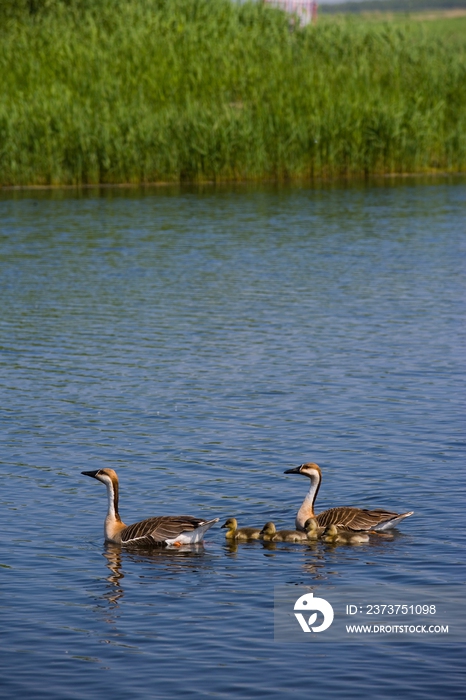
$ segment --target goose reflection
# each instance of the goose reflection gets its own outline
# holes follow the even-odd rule
[[[256,549],[274,551],[278,549],[275,542],[264,540],[252,540],[248,542],[242,541],[239,545],[237,540],[226,540],[223,546],[224,550],[227,555],[236,555],[241,549],[244,553],[244,544],[249,548],[254,546]]]
[[[121,547],[113,544],[106,544],[103,555],[107,560],[107,568],[111,571],[110,575],[105,578],[109,584],[109,586],[104,596],[112,606],[118,606],[118,601],[123,595],[123,588],[120,582],[121,582],[124,577],[122,570]]]
[[[118,607],[119,601],[124,595],[123,580],[125,576],[123,565],[131,562],[140,564],[155,563],[160,564],[166,569],[168,568],[176,573],[186,573],[190,570],[195,571],[199,569],[200,557],[206,553],[202,543],[186,545],[181,548],[174,549],[162,547],[155,547],[144,549],[139,547],[134,549],[128,548],[122,549],[118,544],[105,543],[103,555],[107,561],[106,565],[110,572],[106,579],[108,583],[107,589],[103,596],[112,607]],[[158,578],[156,573],[153,578]]]

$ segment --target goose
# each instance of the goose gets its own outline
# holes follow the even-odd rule
[[[156,546],[194,544],[202,541],[205,532],[217,522],[218,518],[208,521],[190,516],[159,516],[146,519],[128,526],[123,523],[118,512],[119,488],[119,482],[116,472],[108,467],[94,471],[85,471],[81,474],[91,477],[104,484],[107,488],[108,510],[104,525],[104,533],[106,542],[128,546]]]
[[[335,525],[328,526],[330,527],[325,528],[324,532],[322,536],[322,541],[326,542],[327,543],[335,543],[337,542],[338,530]]]
[[[264,541],[283,542],[305,542],[307,539],[307,534],[294,530],[285,530],[277,531],[273,522],[267,522],[261,530],[261,537]]]
[[[260,532],[259,539],[270,542],[273,540],[276,534],[276,530],[275,526],[273,522],[267,522],[263,527]]]
[[[311,541],[316,540],[324,533],[325,528],[319,527],[316,518],[308,518],[304,524],[304,529],[307,535],[307,539]]]
[[[310,478],[310,488],[296,516],[296,528],[304,531],[306,519],[311,518],[316,518],[318,525],[325,528],[333,524],[346,529],[355,531],[386,530],[395,527],[401,520],[412,515],[413,511],[400,514],[382,509],[371,510],[345,506],[328,509],[316,515],[314,513],[314,504],[322,479],[320,467],[314,463],[306,463],[295,468],[286,470],[284,474],[301,474]]]
[[[255,540],[259,539],[260,529],[256,528],[248,527],[238,529],[238,524],[236,518],[229,518],[220,528],[227,528],[227,532],[225,534],[226,540],[244,541],[251,540]]]
[[[348,544],[361,544],[369,541],[369,535],[365,533],[349,531],[347,530],[340,530],[333,524],[326,528],[321,539],[325,542],[335,544],[335,543]]]

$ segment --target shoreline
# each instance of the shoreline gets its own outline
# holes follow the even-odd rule
[[[305,184],[311,187],[316,184],[367,183],[378,181],[405,180],[420,178],[432,179],[459,178],[466,176],[466,171],[460,171],[452,172],[448,171],[430,172],[419,171],[410,173],[396,173],[326,177],[305,178],[301,177],[290,177],[286,179],[267,178],[249,179],[190,180],[142,182],[138,183],[125,182],[119,183],[100,183],[36,185],[32,184],[24,185],[0,185],[0,192],[19,191],[49,191],[64,190],[75,191],[95,189],[142,189],[176,187],[232,186],[271,185],[292,185]]]

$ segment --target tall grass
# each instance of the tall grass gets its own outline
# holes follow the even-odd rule
[[[373,24],[354,20],[300,28],[292,24],[288,15],[258,3],[235,4],[229,0],[105,0],[70,3],[45,1],[45,9],[31,13],[10,13],[0,24],[0,184],[34,184],[101,183],[305,177],[466,169],[466,42],[453,45],[424,31],[420,23]]]

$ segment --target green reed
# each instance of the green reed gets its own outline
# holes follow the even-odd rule
[[[309,177],[460,170],[466,167],[466,42],[449,42],[416,22],[377,23],[360,21],[328,21],[300,29],[285,13],[257,3],[236,4],[227,0],[107,0],[64,2],[43,0],[45,7],[34,13],[13,12],[0,18],[0,184],[66,184]]]

